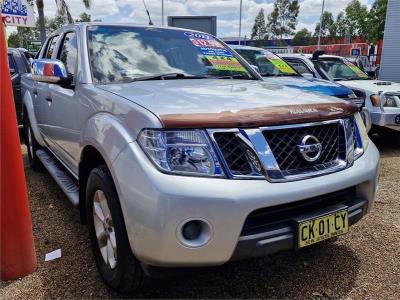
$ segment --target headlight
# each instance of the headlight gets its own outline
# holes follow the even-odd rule
[[[389,95],[385,96],[385,102],[384,107],[398,107],[397,102],[398,101],[396,101],[398,97],[396,96]]]
[[[370,98],[373,106],[378,107],[380,107],[381,106],[380,97],[378,94],[373,94],[375,95],[371,95]]]
[[[162,171],[166,173],[206,176],[214,176],[219,177],[224,175],[221,167],[216,155],[213,150],[206,134],[203,130],[184,130],[180,131],[174,130],[170,131],[146,129],[140,133],[138,141],[144,151],[158,168]]]
[[[355,122],[354,126],[355,126],[354,130],[355,138],[355,159],[359,158],[367,149],[369,144],[369,137],[362,118],[360,114],[361,113],[356,113],[355,116]]]

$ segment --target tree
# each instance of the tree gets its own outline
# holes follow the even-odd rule
[[[336,37],[336,29],[335,24],[332,13],[327,11],[325,11],[322,17],[322,28],[319,22],[316,25],[315,29],[314,36],[318,36],[320,31],[321,31],[321,36],[322,38],[327,37]]]
[[[44,13],[44,4],[43,0],[36,0],[36,4],[38,12],[38,18],[40,34],[40,39],[42,44],[45,42],[46,38],[45,18]],[[65,16],[66,14],[68,19],[72,24],[73,22],[72,18],[73,17],[69,18],[71,16],[69,10],[68,6],[66,4],[65,0],[60,0],[56,0],[57,5],[59,6],[58,1],[60,1],[66,5],[60,5],[64,9],[58,12]],[[84,4],[87,9],[90,8],[92,0],[82,0]],[[33,0],[28,0],[30,4],[31,2],[32,4]]]
[[[9,36],[7,41],[8,43],[8,47],[15,48],[19,48],[20,46],[19,37],[17,32],[12,32]]]
[[[35,41],[40,39],[40,27],[39,20],[36,21],[36,26],[31,28],[29,27],[17,27],[17,32],[11,33],[9,37],[10,44],[9,42],[10,47],[17,47],[28,48],[28,41],[35,40]],[[61,16],[56,16],[55,18],[51,19],[45,17],[44,19],[45,35],[50,33],[58,29],[62,26],[67,23],[65,17]]]
[[[366,37],[369,31],[368,16],[368,10],[366,5],[362,5],[359,0],[352,0],[345,9],[346,17],[346,23],[348,30],[352,37],[357,35]]]
[[[78,19],[75,20],[75,22],[91,22],[91,15],[86,13],[87,12],[85,12],[81,14]]]
[[[251,37],[252,41],[254,39],[260,40],[265,39],[265,36],[267,32],[266,27],[265,20],[265,16],[263,8],[261,8],[259,12],[255,18],[254,24],[252,30]]]
[[[335,26],[336,36],[340,38],[345,36],[347,29],[347,20],[344,12],[342,10],[337,16],[334,26]]]
[[[300,4],[299,6],[298,0],[276,0],[274,4],[274,9],[272,13],[268,17],[268,23],[267,27],[269,31],[274,37],[278,37],[282,40],[284,36],[293,35],[297,24],[297,19],[299,12]]]
[[[387,0],[376,0],[373,4],[369,13],[368,22],[370,29],[368,37],[368,42],[375,42],[375,43],[379,40],[383,38],[383,32],[384,34],[386,16],[387,8]]]
[[[292,42],[294,46],[301,46],[310,45],[311,43],[312,33],[305,28],[304,28],[297,32],[293,38]]]

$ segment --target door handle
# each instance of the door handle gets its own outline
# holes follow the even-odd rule
[[[45,101],[52,102],[52,98],[49,96],[48,95],[45,99],[47,100]]]
[[[38,94],[38,93],[37,89],[33,89],[33,95],[37,96]]]

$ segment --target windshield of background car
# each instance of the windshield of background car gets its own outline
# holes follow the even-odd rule
[[[366,74],[356,66],[347,60],[343,60],[336,58],[324,58],[320,57],[316,63],[325,71],[335,80],[362,80],[370,78]]]
[[[197,32],[155,28],[145,28],[121,26],[88,26],[88,42],[93,80],[97,83],[108,83],[129,82],[141,77],[172,73],[181,73],[187,75],[210,77],[221,77],[228,76],[247,79],[253,79],[252,75],[226,47],[213,36]]]
[[[257,66],[259,73],[263,76],[300,76],[289,64],[276,55],[270,52],[260,50],[244,49],[236,49],[236,51],[252,65]]]

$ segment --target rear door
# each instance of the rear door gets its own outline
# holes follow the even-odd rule
[[[75,91],[77,70],[78,66],[78,49],[77,36],[75,31],[68,31],[61,36],[61,40],[57,50],[56,59],[62,61],[66,67],[69,76],[71,80],[71,84],[67,85],[59,84],[49,84],[49,96],[51,103],[49,107],[48,122],[48,133],[52,149],[59,158],[76,174],[78,165],[79,155],[79,102]]]

